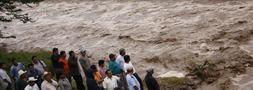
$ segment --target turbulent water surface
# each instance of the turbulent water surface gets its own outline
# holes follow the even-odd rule
[[[49,1],[51,0],[42,2],[38,5],[31,5],[34,7],[30,8],[25,5],[19,6],[24,10],[23,13],[29,13],[29,16],[33,18],[35,22],[25,24],[19,21],[14,21],[10,23],[6,23],[0,22],[0,29],[5,36],[12,35],[18,37],[14,39],[0,39],[0,43],[6,43],[10,49],[31,51],[38,48],[49,49],[53,47],[57,47],[62,50],[73,50],[78,51],[79,48],[86,48],[93,57],[94,60],[102,59],[108,56],[109,53],[118,53],[118,48],[126,48],[127,54],[131,55],[132,61],[139,72],[143,74],[147,68],[153,68],[157,71],[156,75],[165,73],[171,70],[182,72],[184,72],[184,67],[191,61],[215,60],[219,59],[228,60],[240,54],[241,53],[234,53],[238,51],[244,52],[248,55],[252,55],[252,51],[253,39],[252,35],[253,31],[253,1],[249,0],[156,0],[152,1],[146,0],[113,0],[107,0],[83,1],[79,0],[73,1]],[[237,77],[234,83],[237,85],[244,87],[253,84],[250,82],[240,82],[241,78]],[[222,52],[223,48],[232,48],[230,51]]]

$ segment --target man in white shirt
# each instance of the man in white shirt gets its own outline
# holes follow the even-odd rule
[[[5,64],[1,62],[0,63],[0,84],[1,86],[0,87],[5,90],[12,90],[11,87],[11,79],[10,78],[4,69],[5,68]]]
[[[140,85],[141,90],[144,90],[142,81],[138,74],[137,74],[135,69],[133,65],[130,61],[130,56],[129,55],[125,55],[124,58],[125,62],[124,65],[124,69],[126,73],[128,68],[133,68],[133,74],[138,81]]]
[[[43,76],[44,78],[44,80],[41,85],[41,90],[57,90],[58,86],[58,83],[52,79],[52,76],[50,72],[44,72]]]
[[[37,84],[35,82],[38,80],[33,77],[29,77],[28,80],[28,84],[25,88],[24,90],[39,90],[39,88]]]
[[[121,48],[119,51],[119,54],[121,54],[117,56],[116,61],[121,67],[122,68],[124,68],[124,63],[125,63],[124,59],[125,53],[126,55],[125,49]]]
[[[108,70],[106,72],[107,77],[104,79],[103,86],[105,90],[117,90],[118,86],[117,82],[120,78],[116,76],[114,76],[112,75],[112,71]]]
[[[126,77],[129,89],[130,90],[141,90],[140,85],[140,84],[136,78],[133,74],[133,68],[129,67],[127,69],[127,76]]]
[[[129,55],[125,55],[124,58],[125,61],[123,70],[126,72],[127,72],[127,68],[132,67],[133,69],[133,73],[136,73],[136,71],[133,65],[130,61],[130,56]]]
[[[42,60],[38,60],[37,57],[38,56],[33,56],[32,59],[32,63],[34,64],[34,68],[39,71],[39,75],[42,75],[45,70],[43,69],[47,66],[46,65]]]

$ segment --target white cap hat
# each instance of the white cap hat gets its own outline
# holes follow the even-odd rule
[[[43,77],[44,76],[48,74],[50,73],[46,71],[43,73]]]
[[[33,77],[29,77],[28,80],[28,82],[33,81],[37,81],[37,79]]]
[[[86,49],[82,48],[78,49],[81,51],[79,52],[86,52]]]
[[[18,73],[19,77],[27,72],[23,70],[19,70]]]

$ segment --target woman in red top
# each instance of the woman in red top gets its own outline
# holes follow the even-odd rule
[[[66,77],[70,79],[70,74],[69,76],[70,72],[68,62],[66,58],[66,52],[65,51],[61,51],[60,54],[59,62],[63,68],[63,72],[66,76]]]

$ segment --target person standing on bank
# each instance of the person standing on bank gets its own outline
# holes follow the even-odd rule
[[[63,75],[64,73],[67,78],[68,78],[69,82],[71,82],[71,78],[70,73],[68,61],[66,58],[66,52],[65,51],[61,51],[60,53],[59,64],[60,62],[62,69],[63,67]],[[61,72],[61,74],[62,74],[62,73]]]
[[[12,61],[12,65],[13,63],[12,67],[11,65],[10,74],[15,83],[17,81],[19,77],[18,72],[20,70],[24,70],[25,68],[24,64],[21,63],[16,61],[16,58],[13,58]]]
[[[58,81],[60,88],[60,90],[72,90],[72,88],[71,84],[68,79],[68,77],[67,79],[64,73],[62,73],[60,77],[59,82]]]
[[[5,69],[5,64],[1,62],[0,63],[0,84],[1,86],[0,87],[4,90],[12,90],[12,89],[11,86],[12,88],[11,82],[12,84],[11,79],[4,69]]]
[[[78,71],[80,71],[79,68],[78,64],[78,60],[74,52],[75,51],[70,51],[69,54],[68,62],[70,70],[71,75],[74,79],[77,85],[75,86],[77,86],[77,90],[85,90],[84,83],[83,85],[83,80],[80,72]]]
[[[29,77],[28,80],[28,84],[25,88],[24,90],[40,90],[37,84],[36,83],[37,79],[33,77]]]
[[[132,67],[128,67],[127,69],[127,73],[126,77],[129,89],[130,90],[141,90],[140,85],[140,84],[136,78],[133,74],[133,68]]]
[[[138,74],[137,75],[136,70],[133,65],[130,61],[130,56],[129,55],[125,55],[124,58],[125,61],[124,68],[127,73],[127,69],[130,67],[133,68],[133,74],[138,81],[140,85],[140,90],[144,90],[142,81]]]
[[[154,77],[153,78],[154,69],[151,69],[147,70],[147,73],[144,80],[145,80],[145,82],[148,88],[148,90],[160,90],[160,87],[158,83]]]
[[[44,72],[43,74],[43,78],[44,80],[41,85],[41,90],[57,90],[58,86],[58,83],[54,80],[52,78],[52,74],[49,72]]]
[[[86,50],[82,48],[81,50],[80,48],[80,53],[81,55],[79,59],[79,61],[81,65],[84,72],[88,70],[90,68],[91,62],[90,64],[90,59],[88,58],[92,57],[87,55],[87,51]]]
[[[26,71],[20,70],[18,71],[19,77],[19,78],[16,83],[16,90],[24,90],[25,86],[26,88],[27,83],[26,79],[27,81],[27,76]]]
[[[120,66],[123,70],[124,67],[124,62],[125,64],[124,57],[126,54],[125,49],[121,48],[119,51],[119,55],[117,56],[116,61]]]
[[[44,61],[37,59],[37,56],[32,56],[32,63],[34,68],[39,71],[39,75],[42,76],[44,71],[45,71],[46,65],[44,62]]]
[[[105,90],[121,90],[118,86],[117,82],[121,79],[120,78],[111,74],[113,73],[109,70],[106,71],[107,78],[106,76],[103,82],[103,86]]]
[[[112,72],[113,76],[114,75],[120,74],[121,69],[122,69],[118,63],[116,62],[116,58],[114,54],[110,54],[109,57],[110,61],[109,59],[109,68]]]
[[[53,48],[53,54],[51,55],[51,59],[54,73],[56,74],[56,79],[59,80],[60,74],[63,70],[63,69],[59,62],[60,55],[59,54],[58,48]]]
[[[99,67],[98,65],[98,70],[104,80],[105,76],[106,78],[106,73],[107,69],[105,65],[105,60],[99,60],[98,63]]]
[[[94,77],[94,73],[92,69],[88,69],[85,73],[87,81],[86,79],[86,82],[88,90],[101,90],[98,85]]]

